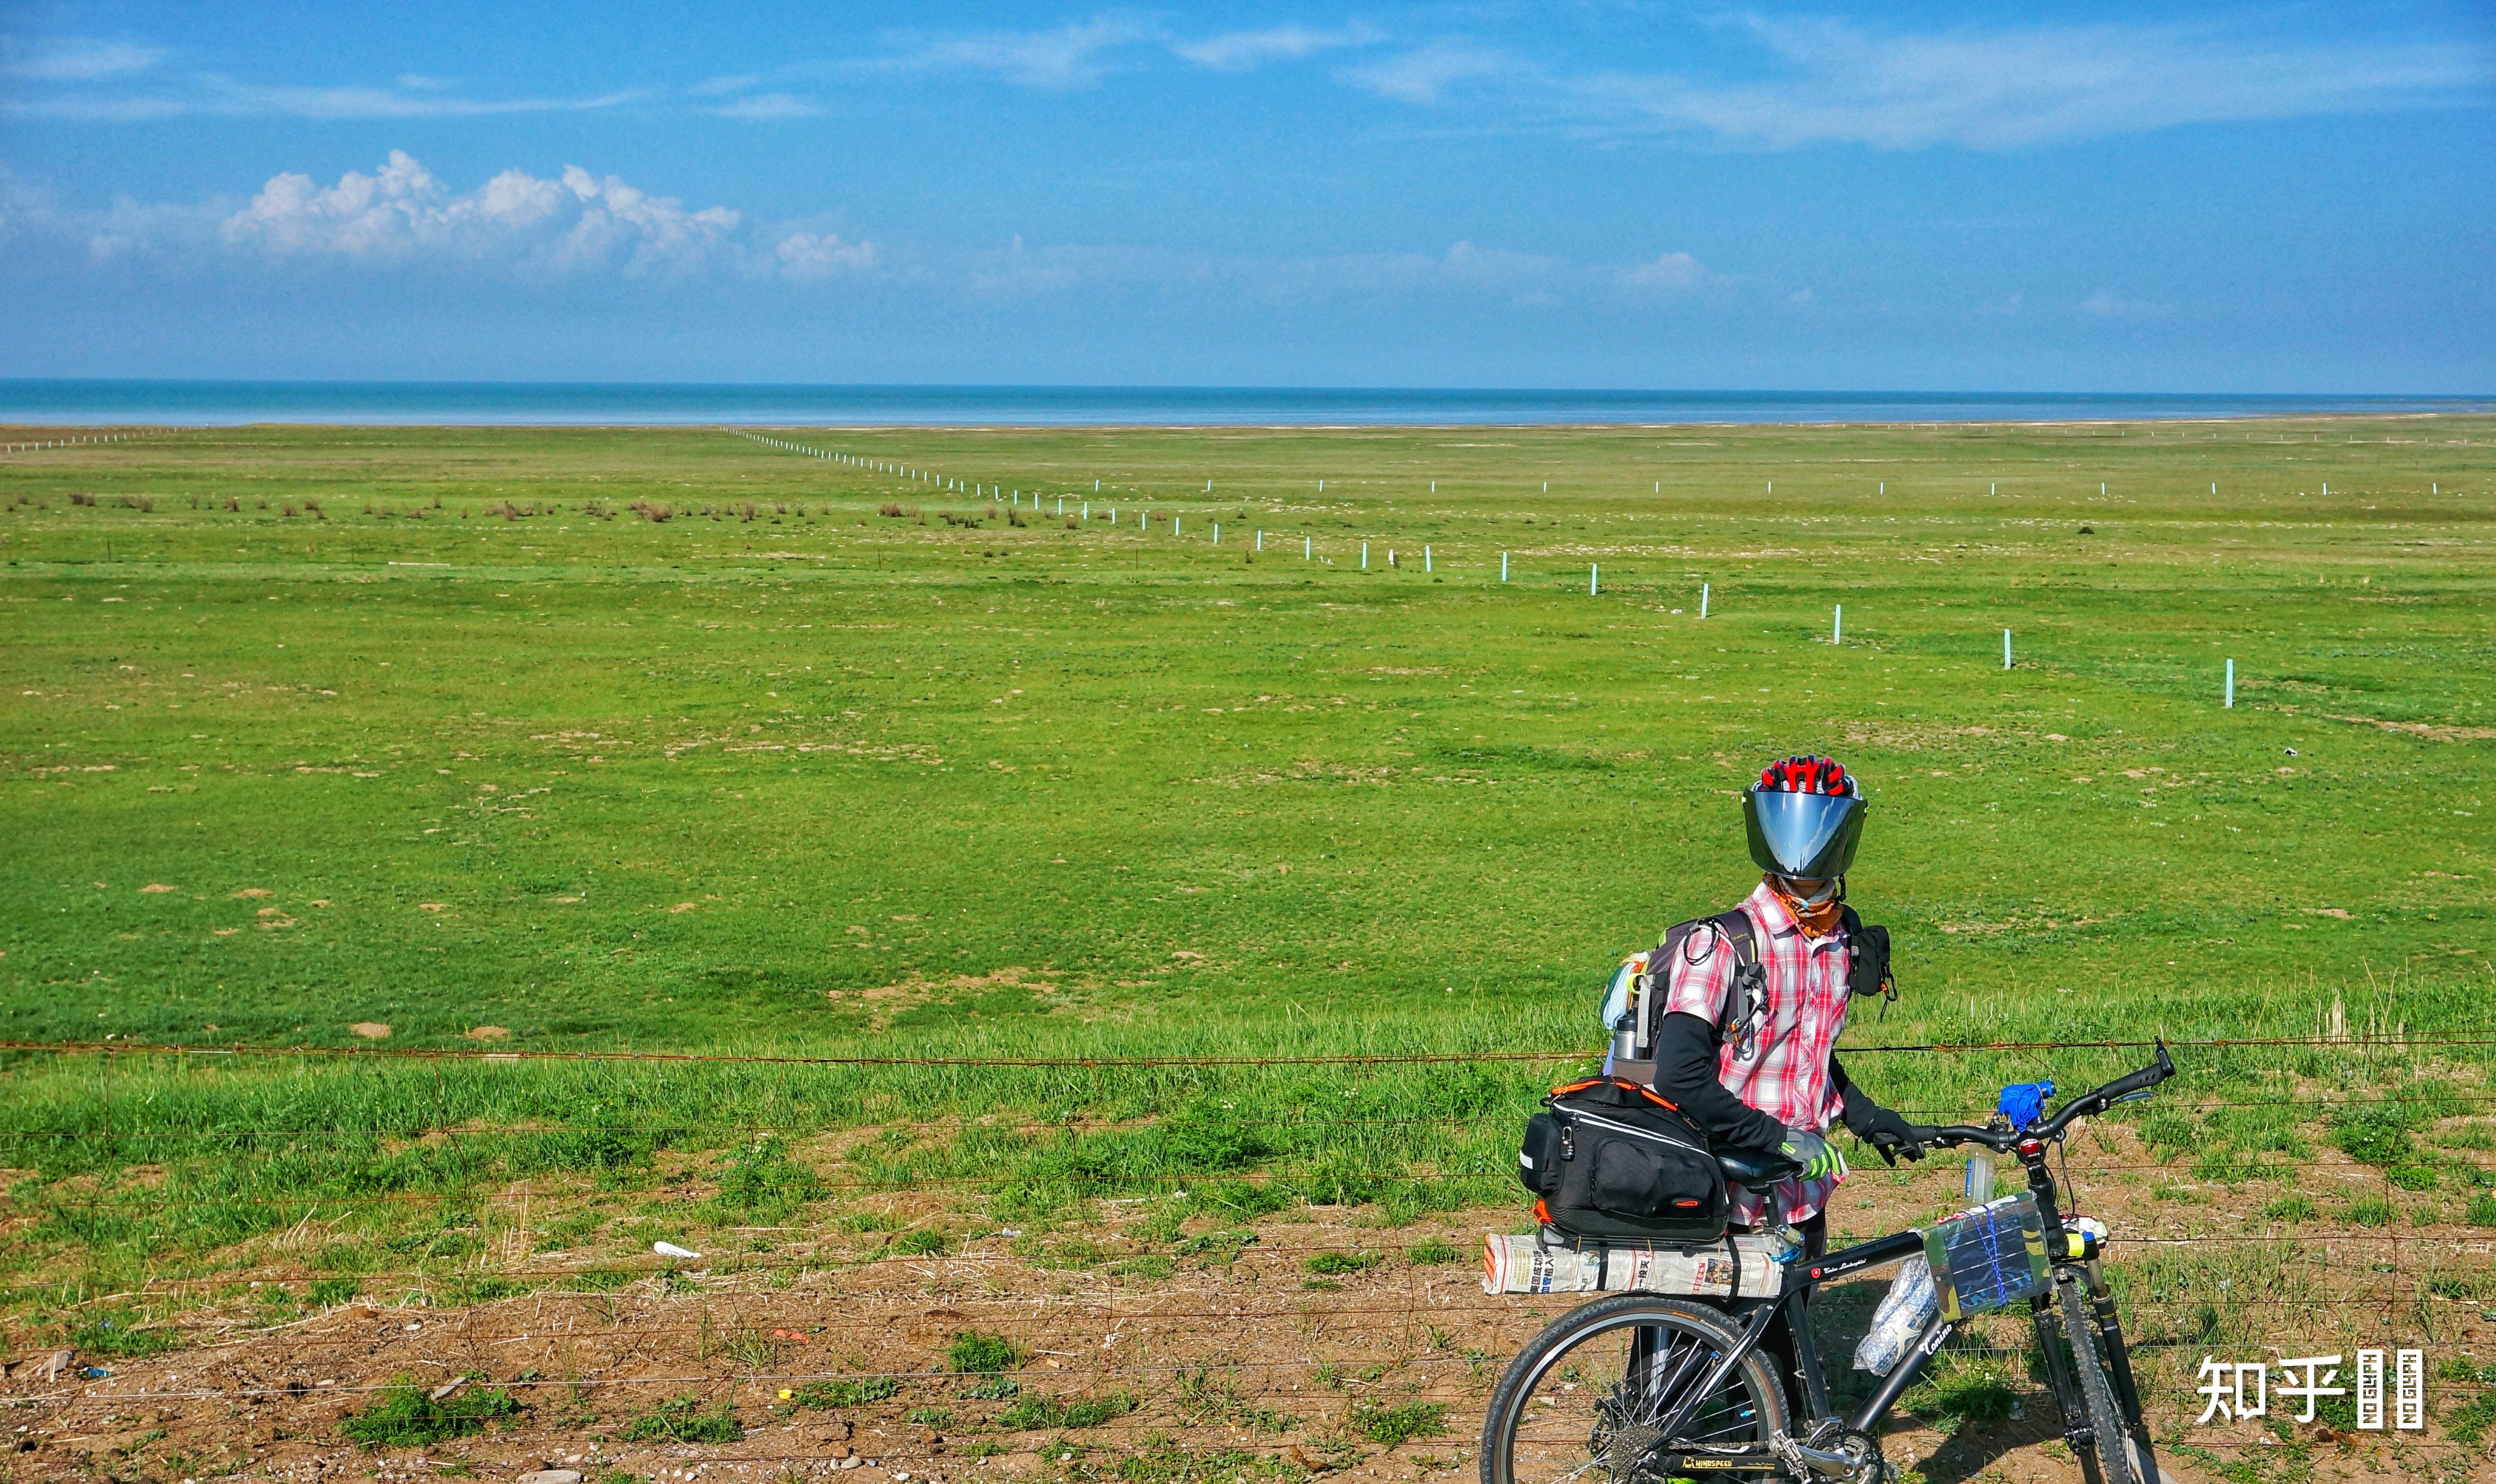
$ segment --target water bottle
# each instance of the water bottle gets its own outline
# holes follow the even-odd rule
[[[1918,1255],[1902,1261],[1887,1294],[1876,1309],[1870,1329],[1856,1349],[1853,1368],[1885,1376],[1922,1334],[1939,1311],[1938,1296],[1926,1257]]]
[[[1980,1150],[1970,1155],[1966,1161],[1965,1197],[1969,1208],[1981,1206],[1990,1201],[1993,1195],[1995,1176],[1995,1167],[1990,1151]]]

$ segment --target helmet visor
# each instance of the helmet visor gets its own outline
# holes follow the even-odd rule
[[[1855,854],[1862,823],[1866,801],[1853,796],[1753,789],[1746,790],[1743,800],[1751,857],[1763,870],[1782,876],[1820,880],[1845,875]]]

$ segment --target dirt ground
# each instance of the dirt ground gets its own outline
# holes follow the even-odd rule
[[[1508,1355],[1581,1297],[1483,1294],[1479,1261],[1484,1231],[1516,1229],[1508,1204],[1388,1229],[1361,1210],[1293,1210],[1253,1224],[1254,1241],[1213,1240],[1122,1258],[1115,1230],[1090,1232],[1081,1256],[1013,1254],[1010,1230],[949,1255],[864,1260],[835,1233],[650,1275],[610,1292],[568,1291],[555,1272],[530,1278],[537,1292],[465,1310],[351,1304],[274,1329],[204,1309],[188,1317],[190,1345],[151,1358],[79,1357],[110,1375],[50,1378],[19,1364],[6,1383],[4,1479],[288,1480],[577,1471],[587,1484],[846,1477],[851,1484],[1091,1480],[1168,1484],[1259,1472],[1292,1482],[1318,1473],[1360,1481],[1471,1478],[1482,1409]],[[2143,1387],[2170,1477],[2190,1481],[2496,1479],[2488,1455],[2430,1433],[2336,1435],[2316,1426],[2198,1425],[2186,1301],[2143,1295],[2136,1304]],[[2412,1225],[2337,1231],[2273,1343],[2230,1360],[2365,1345],[2418,1345],[2417,1325],[2430,1327],[2429,1360],[2496,1344],[2496,1320],[2478,1300],[2437,1301],[2416,1274],[2440,1262],[2485,1274],[2491,1243],[2482,1228]],[[2005,1418],[1893,1415],[1883,1440],[1888,1459],[1926,1483],[2064,1484],[2080,1478],[2048,1392],[2026,1370],[2024,1314],[1981,1321],[1958,1366],[1989,1364],[2014,1398]],[[2223,1259],[2240,1204],[2154,1174],[2091,1182],[2092,1208],[2117,1229],[2114,1264]],[[479,1434],[421,1449],[365,1450],[343,1438],[339,1424],[396,1382],[429,1390],[463,1375],[507,1391],[523,1408]],[[1838,1213],[1840,1233],[1891,1231],[1931,1218],[1956,1166],[1857,1173]],[[743,1436],[736,1441],[629,1440],[633,1421],[678,1397],[733,1406]],[[1877,1280],[1830,1289],[1815,1307],[1825,1358],[1843,1396],[1852,1344],[1884,1284]],[[1029,1353],[1011,1376],[1019,1396],[947,1370],[947,1346],[966,1331],[1005,1335]],[[1008,1407],[1032,1399],[1109,1400],[1108,1415],[1011,1431]],[[891,1395],[829,1407],[809,1384],[889,1374]],[[1377,1414],[1420,1404],[1446,1408],[1391,1446],[1375,1437]],[[1313,1276],[1312,1255],[1375,1254],[1374,1265]],[[2374,1178],[2325,1160],[2303,1186]],[[2120,1168],[2139,1152],[2111,1141],[2093,1157]],[[2440,1417],[2454,1396],[2430,1384],[2429,1410]]]

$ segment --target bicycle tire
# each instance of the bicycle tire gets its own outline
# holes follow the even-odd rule
[[[1505,1372],[1486,1410],[1479,1463],[1482,1484],[1541,1484],[1564,1475],[1592,1484],[1632,1484],[1634,1473],[1614,1474],[1600,1452],[1575,1469],[1553,1473],[1532,1469],[1520,1479],[1516,1457],[1519,1429],[1544,1383],[1572,1353],[1622,1331],[1618,1344],[1628,1344],[1631,1332],[1645,1328],[1672,1331],[1718,1356],[1739,1343],[1740,1331],[1723,1312],[1705,1305],[1646,1294],[1622,1294],[1584,1305],[1553,1321],[1520,1350]],[[1784,1387],[1767,1356],[1756,1350],[1737,1367],[1724,1389],[1708,1400],[1717,1428],[1702,1436],[1719,1442],[1763,1441],[1789,1425]],[[1625,1376],[1605,1393],[1590,1386],[1578,1403],[1601,1412],[1604,1401],[1630,1382]],[[1582,1459],[1607,1424],[1591,1416],[1576,1453]],[[1570,1425],[1544,1410],[1553,1425],[1550,1448],[1570,1446]],[[1658,1407],[1678,1401],[1676,1395],[1662,1399]],[[1732,1436],[1737,1430],[1753,1435],[1748,1438]]]
[[[2141,1484],[2128,1435],[2114,1398],[2112,1388],[2086,1314],[2078,1283],[2068,1278],[2057,1282],[2066,1336],[2074,1357],[2093,1437],[2093,1448],[2104,1484]]]

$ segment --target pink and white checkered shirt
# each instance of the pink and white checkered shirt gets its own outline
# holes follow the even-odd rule
[[[1850,999],[1848,943],[1842,928],[1815,941],[1806,937],[1786,906],[1763,881],[1740,906],[1754,923],[1754,948],[1765,972],[1763,1011],[1752,1027],[1727,1023],[1719,1066],[1720,1081],[1744,1103],[1792,1127],[1825,1132],[1843,1106],[1829,1075],[1830,1053],[1845,1025]],[[1690,1013],[1715,1024],[1724,1013],[1735,957],[1720,935],[1703,931],[1691,937],[1683,956],[1669,966],[1666,1012]],[[1841,1177],[1781,1181],[1771,1192],[1779,1221],[1799,1221],[1822,1210]],[[1736,1190],[1732,1219],[1744,1226],[1760,1224],[1770,1203],[1757,1192]]]

